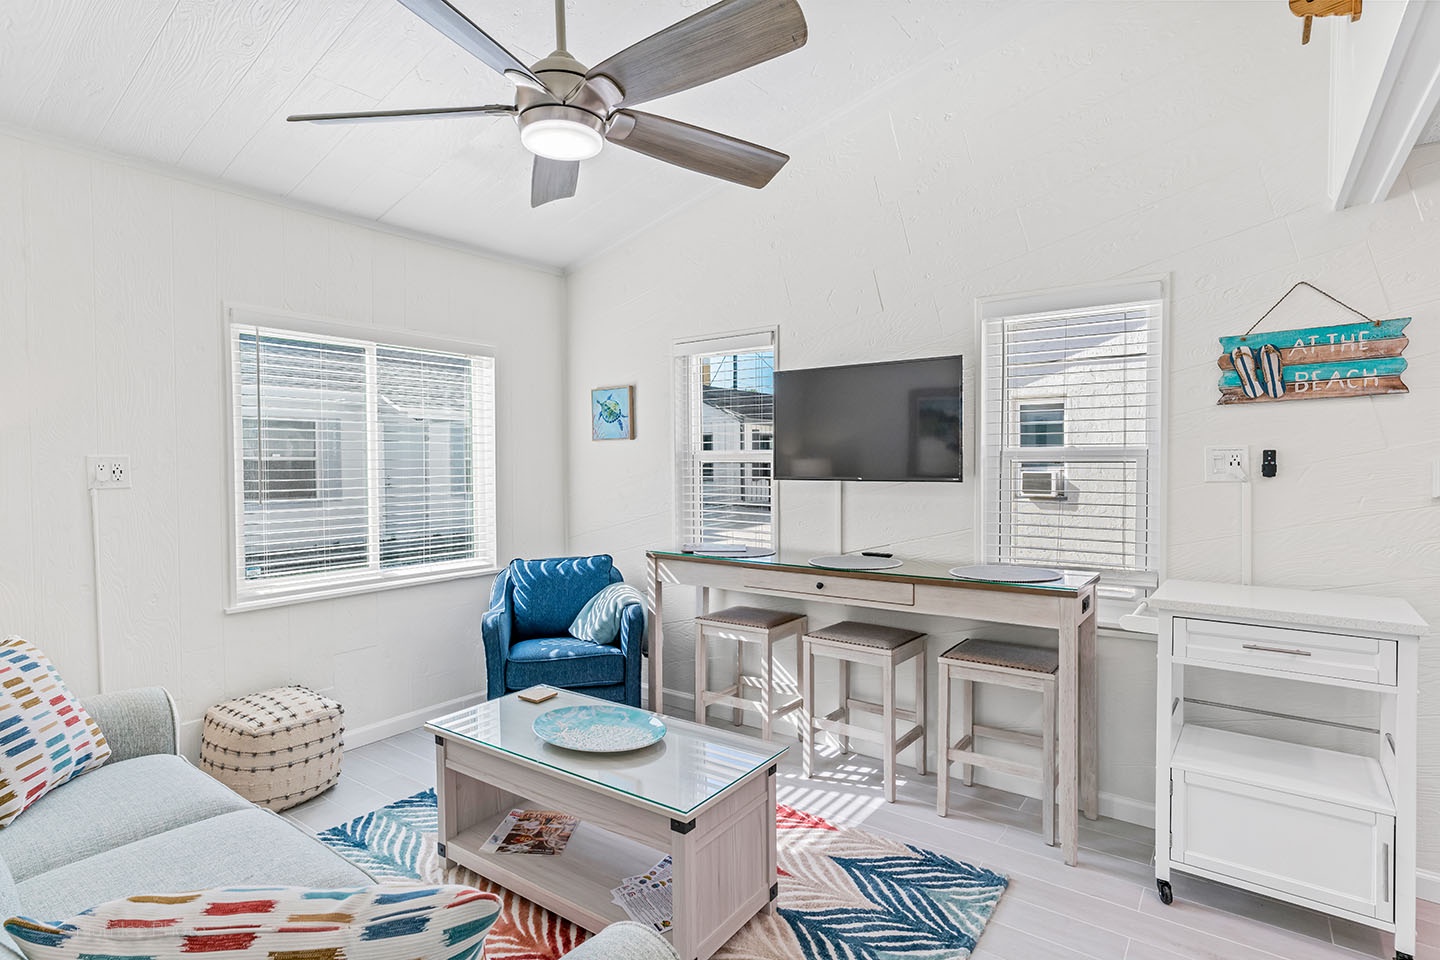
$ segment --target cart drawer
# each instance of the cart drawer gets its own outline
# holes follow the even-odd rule
[[[912,583],[824,575],[818,572],[812,575],[802,573],[768,572],[752,581],[747,580],[746,587],[765,592],[780,592],[810,596],[825,599],[868,601],[910,606],[914,604],[914,587]]]
[[[1394,920],[1393,882],[1394,817],[1188,771],[1175,770],[1172,806],[1172,860],[1210,873],[1377,919]]]
[[[1374,638],[1196,619],[1176,618],[1174,622],[1174,655],[1195,662],[1209,662],[1284,671],[1308,676],[1327,677],[1395,686],[1397,647],[1395,641]]]

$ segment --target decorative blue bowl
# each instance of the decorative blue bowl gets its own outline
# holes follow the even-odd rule
[[[532,731],[543,741],[565,749],[593,753],[618,753],[640,749],[661,741],[667,730],[665,723],[654,714],[627,706],[570,706],[553,709],[537,717],[532,724]]]

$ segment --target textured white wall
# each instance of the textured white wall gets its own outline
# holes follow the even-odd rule
[[[393,330],[412,330],[494,346],[498,357],[500,555],[555,551],[563,542],[563,448],[559,437],[563,294],[562,278],[192,183],[106,157],[0,133],[0,632],[19,632],[46,650],[79,693],[96,689],[94,583],[84,456],[96,453],[129,454],[134,488],[102,492],[101,583],[110,688],[162,683],[177,694],[189,748],[198,744],[198,720],[209,703],[289,681],[326,689],[344,703],[352,730],[484,690],[479,620],[488,598],[489,578],[469,579],[232,615],[223,614],[227,511],[223,301],[234,301]]]
[[[1280,477],[1255,484],[1255,577],[1262,583],[1321,589],[1340,588],[1403,596],[1440,626],[1440,501],[1430,500],[1430,466],[1440,448],[1440,150],[1418,152],[1390,201],[1337,214],[1326,210],[1328,44],[1298,45],[1299,24],[1280,3],[1016,5],[1009,31],[986,32],[983,48],[967,30],[965,3],[929,27],[945,49],[858,103],[849,114],[786,145],[795,159],[762,193],[726,187],[572,272],[570,280],[570,534],[572,550],[613,550],[629,579],[641,576],[643,549],[672,541],[670,343],[676,338],[779,324],[781,366],[797,367],[959,352],[968,355],[966,463],[974,468],[975,298],[1163,273],[1170,276],[1167,575],[1233,581],[1239,577],[1238,486],[1200,483],[1203,446],[1231,442],[1279,451]],[[1243,332],[1291,285],[1309,279],[1375,316],[1413,315],[1409,396],[1217,408],[1218,336]],[[960,485],[848,485],[845,494],[844,548],[888,544],[900,553],[972,559],[977,482]],[[1103,641],[1103,790],[1119,799],[1149,803],[1154,643],[1116,638]],[[1422,678],[1422,865],[1440,870],[1440,652],[1424,653]],[[781,538],[786,549],[832,551],[837,544],[834,485],[781,484]],[[591,443],[584,427],[590,386],[636,382],[639,437],[632,443]],[[1324,301],[1303,294],[1269,320],[1273,329],[1340,320]],[[680,622],[667,667],[673,686],[688,690],[690,651]],[[1332,694],[1302,707],[1363,716],[1363,705]],[[948,644],[966,626],[914,620]]]

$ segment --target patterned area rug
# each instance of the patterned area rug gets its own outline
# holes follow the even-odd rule
[[[969,956],[1006,887],[1005,876],[859,830],[837,828],[822,819],[782,805],[777,807],[779,896],[774,917],[757,915],[716,954],[717,960],[901,960],[959,960]],[[498,895],[505,908],[485,943],[488,960],[555,960],[587,938],[585,930],[459,867],[442,876],[435,848],[437,825],[435,792],[431,789],[320,833],[318,838],[379,879],[464,883]]]

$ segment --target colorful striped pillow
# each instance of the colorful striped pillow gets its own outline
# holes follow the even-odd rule
[[[30,960],[76,960],[99,957],[123,957],[127,960],[177,960],[197,954],[224,955],[225,960],[273,960],[278,957],[311,960],[469,960],[483,956],[484,939],[500,912],[499,900],[468,887],[406,884],[335,890],[277,887],[232,888],[168,895],[139,895],[103,904],[64,922],[44,923],[21,917],[8,919],[4,926]]]
[[[0,829],[49,791],[105,762],[111,750],[96,723],[67,688],[53,664],[36,647],[16,635],[0,640]]]

